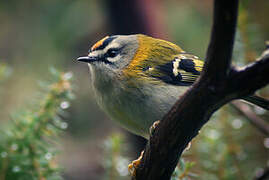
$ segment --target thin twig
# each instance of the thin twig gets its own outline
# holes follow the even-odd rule
[[[35,146],[34,146],[32,143],[29,147],[31,155],[32,164],[34,168],[36,173],[37,173],[38,177],[38,180],[46,180],[46,179],[43,175],[43,173],[41,169],[40,165],[37,159],[36,158],[37,155]]]
[[[269,134],[269,126],[263,119],[256,115],[256,113],[252,111],[250,107],[247,104],[236,101],[235,101],[230,104],[237,110],[237,111],[248,119],[251,124],[252,124],[258,129],[265,135],[268,136]]]

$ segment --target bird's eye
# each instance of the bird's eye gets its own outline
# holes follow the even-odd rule
[[[117,49],[109,49],[107,52],[107,56],[112,58],[118,55],[119,50]]]

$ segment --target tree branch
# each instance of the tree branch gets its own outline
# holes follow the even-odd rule
[[[231,74],[228,81],[231,84],[228,86],[232,87],[231,91],[234,91],[238,93],[238,98],[245,96],[249,94],[253,94],[256,90],[261,88],[263,87],[269,83],[269,54],[263,54],[257,61],[253,63],[238,71],[233,69],[234,70]]]
[[[238,0],[219,1],[215,1],[214,22],[211,41],[208,50],[205,68],[198,83],[194,84],[193,88],[182,96],[156,128],[146,147],[141,163],[136,170],[136,174],[135,179],[148,180],[152,179],[156,180],[160,179],[165,180],[170,178],[181,154],[187,145],[198,133],[203,124],[207,122],[211,114],[219,107],[229,100],[222,97],[224,96],[217,96],[215,86],[220,79],[225,79],[230,64],[233,42],[235,31],[236,18],[237,14]],[[215,75],[220,72],[219,76]]]
[[[232,102],[231,104],[237,111],[248,119],[251,124],[252,124],[258,129],[265,135],[268,136],[269,134],[269,127],[265,121],[258,116],[250,109],[249,105],[240,102],[234,101],[236,102]]]
[[[206,57],[205,68],[204,74],[206,78],[209,78],[217,84],[220,80],[225,78],[230,68],[233,46],[235,34],[237,17],[238,1],[229,0],[227,1],[214,1],[214,10],[213,25],[211,35],[211,39],[208,48]],[[209,77],[208,74],[211,74]]]
[[[183,151],[191,140],[198,134],[200,129],[209,119],[212,113],[228,102],[234,99],[249,95],[258,89],[264,86],[268,83],[263,76],[267,74],[266,70],[269,66],[268,58],[254,64],[242,70],[238,71],[230,67],[235,31],[238,6],[238,0],[215,0],[214,5],[214,20],[210,44],[208,48],[205,67],[201,76],[198,80],[176,103],[160,122],[153,132],[143,154],[140,164],[136,167],[134,179],[139,180],[169,180]],[[243,89],[238,85],[238,80],[242,81]],[[250,82],[246,82],[251,78],[248,76],[252,76]]]

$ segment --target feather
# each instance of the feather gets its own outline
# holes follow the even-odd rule
[[[195,56],[184,52],[177,55],[171,60],[170,61],[165,63],[166,64],[157,65],[154,67],[150,67],[155,70],[147,73],[154,78],[161,80],[166,83],[174,85],[183,86],[188,86],[192,84],[199,76],[202,70],[203,65],[203,61],[200,60]]]
[[[199,60],[197,56],[187,53],[178,46],[170,42],[164,40],[152,38],[148,36],[142,35],[138,35],[139,47],[136,52],[133,58],[127,67],[122,71],[127,79],[131,80],[135,78],[142,81],[136,81],[139,82],[158,83],[160,80],[165,83],[173,85],[182,86],[188,86],[192,84],[199,76],[203,66],[203,61]]]

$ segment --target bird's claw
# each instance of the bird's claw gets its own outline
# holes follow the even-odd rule
[[[138,159],[137,159],[133,161],[132,162],[132,163],[128,165],[128,170],[132,177],[134,177],[136,174],[136,170],[142,159],[144,152],[145,151],[142,151]]]
[[[156,121],[152,124],[152,125],[149,130],[150,132],[150,134],[151,136],[157,126],[159,125],[160,121],[160,120]]]

